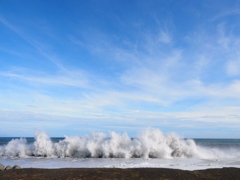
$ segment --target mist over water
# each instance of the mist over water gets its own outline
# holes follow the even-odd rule
[[[49,136],[44,132],[35,132],[35,141],[29,144],[25,138],[15,139],[11,140],[8,144],[0,146],[0,157],[13,158],[46,157],[51,158],[128,158],[142,158],[146,159],[151,158],[167,159],[182,158],[201,158],[205,159],[218,158],[240,158],[240,146],[234,146],[222,148],[221,146],[204,146],[196,144],[194,140],[190,139],[184,139],[174,133],[163,134],[159,129],[147,128],[141,132],[133,139],[129,137],[127,133],[119,134],[115,132],[110,132],[109,134],[99,133],[93,133],[89,135],[81,136],[70,136],[72,137],[65,136],[65,138],[54,143]]]

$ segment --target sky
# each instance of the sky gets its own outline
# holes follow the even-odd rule
[[[148,127],[160,129],[163,133],[174,132],[185,138],[240,138],[240,0],[234,0],[147,0],[90,0],[86,1],[76,0],[0,0],[0,136],[33,136],[35,131],[46,131],[50,136],[61,137],[65,135],[82,135],[94,132],[102,132],[106,133],[113,131],[120,133],[126,132],[131,136]]]

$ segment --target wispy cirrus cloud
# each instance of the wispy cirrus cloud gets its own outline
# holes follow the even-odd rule
[[[231,16],[240,14],[240,8],[239,3],[236,3],[235,6],[234,6],[230,8],[221,8],[220,12],[219,12],[210,19],[211,21],[215,21],[223,18],[229,16]]]
[[[0,23],[11,30],[13,32],[23,39],[28,43],[36,50],[37,50],[39,54],[47,59],[51,62],[57,67],[60,69],[64,70],[65,69],[61,62],[56,56],[51,53],[49,53],[49,44],[47,45],[36,39],[39,39],[35,37],[25,31],[24,30],[21,26],[17,26],[16,23],[14,24],[8,21],[6,18],[0,17]],[[23,22],[22,22],[23,24],[25,23]],[[15,20],[17,21],[16,18]]]
[[[172,41],[172,39],[169,33],[164,31],[161,31],[159,37],[158,41],[161,42],[168,44],[170,44]]]
[[[71,31],[63,32],[65,38],[59,37],[60,42],[48,41],[49,36],[42,33],[40,38],[26,30],[26,24],[23,23],[23,28],[12,21],[2,18],[0,20],[1,24],[30,45],[32,56],[37,55],[38,60],[46,62],[47,66],[51,64],[51,68],[47,67],[34,70],[34,66],[21,67],[21,63],[8,64],[0,73],[0,78],[7,83],[0,83],[4,88],[0,89],[1,109],[12,109],[16,115],[24,119],[20,114],[26,112],[31,112],[27,116],[37,119],[47,119],[54,125],[56,119],[64,118],[63,124],[67,126],[67,121],[80,125],[87,124],[87,120],[98,123],[99,119],[107,120],[105,127],[113,127],[120,124],[120,127],[130,126],[142,127],[146,126],[146,122],[151,126],[176,127],[182,128],[188,125],[192,128],[197,126],[225,124],[230,128],[230,123],[237,125],[240,117],[238,112],[240,85],[238,78],[240,71],[238,67],[240,57],[238,51],[240,44],[240,39],[235,27],[229,26],[228,22],[220,22],[220,15],[211,21],[193,26],[186,31],[182,31],[179,38],[176,34],[177,29],[183,28],[175,27],[174,18],[168,19],[166,23],[159,23],[157,15],[152,18],[154,25],[150,23],[145,27],[138,23],[144,20],[139,19],[128,24],[133,24],[131,31],[125,32],[125,26],[121,29],[114,27],[109,28],[118,29],[117,33],[110,33],[104,28],[88,28],[76,27]],[[36,118],[33,113],[38,114],[42,113],[51,117],[40,116]],[[46,125],[42,121],[42,126]]]
[[[123,67],[122,70],[116,72],[118,79],[108,83],[113,84],[119,84],[124,91],[129,91],[126,93],[118,89],[112,89],[112,92],[118,92],[115,94],[122,94],[123,99],[137,99],[145,101],[159,102],[162,105],[169,105],[183,99],[191,97],[196,97],[200,95],[203,97],[208,97],[213,95],[215,97],[219,94],[224,94],[223,90],[218,90],[218,87],[221,88],[221,83],[211,83],[211,85],[207,85],[201,80],[203,73],[208,74],[209,70],[204,68],[211,66],[212,61],[219,52],[229,46],[232,47],[237,43],[234,37],[229,36],[225,33],[223,28],[220,28],[219,35],[216,40],[219,45],[211,43],[213,41],[203,41],[199,40],[197,43],[198,50],[192,54],[192,60],[187,57],[188,51],[173,45],[169,50],[162,47],[167,42],[160,40],[159,42],[158,34],[145,35],[146,38],[141,43],[137,43],[128,44],[128,47],[133,47],[126,49],[122,46],[117,45],[113,42],[108,40],[105,35],[97,36],[91,36],[90,39],[94,39],[94,41],[82,42],[80,44],[88,48],[97,55],[104,57],[108,61],[113,60],[117,62]],[[62,72],[60,75],[50,76],[25,75],[20,73],[12,72],[10,73],[6,72],[0,73],[4,76],[18,79],[22,81],[31,82],[42,84],[62,85],[88,88],[89,84],[93,85],[94,90],[94,78],[90,79],[88,77],[92,75],[82,73],[79,68],[75,73],[65,67],[64,68],[60,68]],[[41,54],[55,62],[60,61],[52,54],[48,54],[40,50]],[[229,74],[234,73],[232,64],[236,61],[229,60],[227,69]],[[160,36],[164,35],[170,40],[171,35],[165,31],[161,31]],[[233,84],[226,83],[230,86],[227,89],[223,82],[222,86],[224,86],[226,91],[232,91]],[[193,69],[189,69],[186,71],[188,64],[188,60],[193,65]],[[71,37],[72,42],[78,45],[80,41]],[[182,81],[178,83],[178,74],[182,74]],[[204,53],[198,56],[198,52],[203,52],[207,47],[209,49]],[[9,24],[4,21],[5,25],[13,29]],[[94,94],[102,93],[98,86],[99,91]],[[194,76],[188,76],[193,74],[198,73]],[[232,55],[233,50],[228,53]],[[90,40],[88,36],[86,40]],[[237,71],[235,67],[235,75]],[[106,86],[102,89],[106,90]],[[135,96],[130,95],[135,93]],[[15,31],[20,34],[16,29]],[[200,36],[195,34],[194,36]],[[202,48],[202,44],[205,44]],[[214,49],[209,48],[210,46]],[[206,38],[201,39],[206,40]]]
[[[48,75],[45,73],[39,73],[29,74],[25,69],[25,72],[0,72],[0,76],[7,78],[18,80],[32,85],[37,84],[43,85],[58,86],[71,86],[75,87],[84,88],[89,87],[89,80],[87,76],[80,72],[72,72],[68,74],[64,73],[62,73],[55,75]]]

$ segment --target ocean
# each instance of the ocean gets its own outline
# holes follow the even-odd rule
[[[99,133],[93,133],[89,135],[79,136],[75,136],[60,138],[51,138],[44,132],[36,132],[34,137],[21,138],[17,137],[0,137],[0,163],[4,165],[19,165],[25,168],[89,168],[93,167],[118,168],[136,168],[140,167],[169,168],[189,170],[230,167],[236,167],[240,168],[240,139],[190,139],[182,138],[174,133],[163,134],[159,129],[148,128],[143,131],[133,138],[129,137],[127,133],[121,134],[110,132],[109,134]]]

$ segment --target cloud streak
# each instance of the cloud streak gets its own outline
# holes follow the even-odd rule
[[[55,120],[59,118],[64,125],[71,127],[74,123],[85,126],[91,129],[89,124],[104,122],[102,128],[106,129],[112,127],[131,127],[142,128],[148,122],[150,126],[155,126],[187,128],[194,128],[199,125],[204,129],[204,124],[214,126],[226,125],[230,129],[233,125],[239,126],[240,83],[239,79],[240,71],[240,56],[238,52],[240,47],[240,38],[237,24],[233,25],[238,13],[237,8],[232,10],[225,9],[219,13],[207,13],[203,17],[200,13],[189,16],[189,9],[185,12],[178,10],[167,17],[152,11],[135,17],[122,17],[126,22],[119,19],[115,22],[118,16],[108,17],[102,21],[98,18],[102,16],[95,16],[99,21],[85,21],[81,19],[75,19],[76,24],[64,20],[64,30],[58,32],[57,27],[63,27],[63,24],[52,24],[54,28],[50,34],[40,30],[35,33],[35,26],[39,27],[37,23],[31,22],[35,25],[32,29],[29,24],[20,17],[13,19],[0,17],[0,23],[8,32],[22,39],[12,47],[7,46],[2,48],[9,62],[4,62],[0,72],[0,102],[0,108],[4,115],[0,119],[9,118],[11,114],[15,114],[16,119],[38,119],[38,123],[45,126],[39,119],[44,119],[54,126]],[[30,51],[21,54],[21,62],[16,55],[20,51],[17,47]],[[48,25],[51,21],[42,17],[43,23]],[[234,20],[227,19],[230,14],[234,16]],[[33,114],[43,114],[36,118]],[[66,16],[66,20],[73,18]],[[21,20],[21,27],[17,20]],[[184,21],[178,23],[183,17]],[[107,13],[101,15],[105,17]],[[150,14],[155,14],[153,18]],[[108,22],[108,26],[103,25]],[[203,18],[204,22],[199,19]]]

